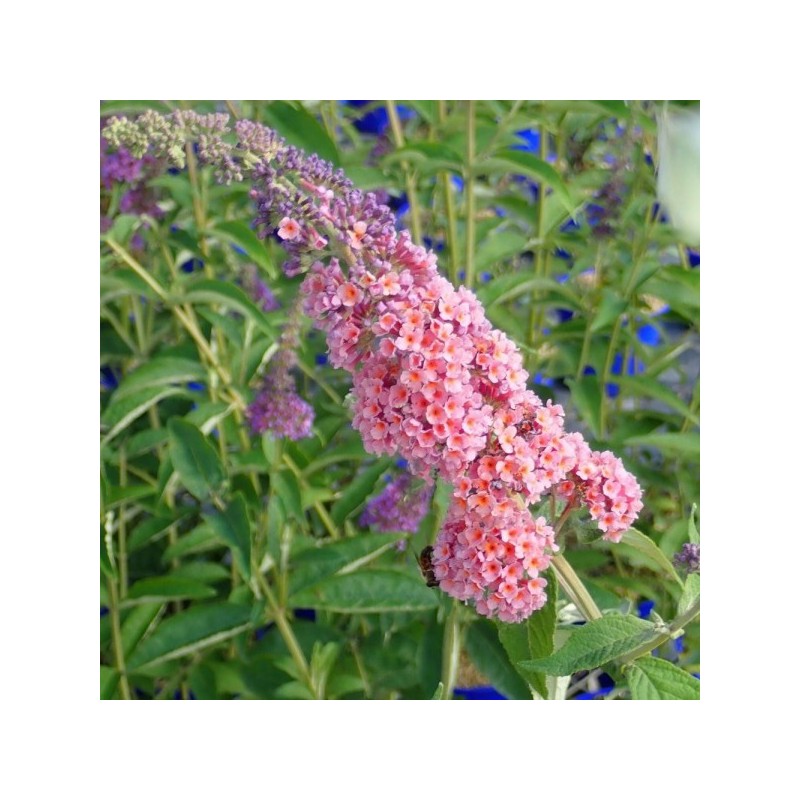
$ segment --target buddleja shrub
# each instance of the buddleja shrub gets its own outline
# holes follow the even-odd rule
[[[696,391],[690,407],[658,379],[657,357],[646,368],[636,349],[662,332],[635,312],[683,315],[685,338],[692,332],[693,284],[688,264],[669,265],[669,253],[688,258],[655,210],[643,155],[652,121],[646,106],[610,105],[623,117],[599,169],[587,168],[591,145],[609,142],[606,106],[479,104],[400,107],[390,102],[369,112],[327,104],[320,113],[331,134],[303,108],[280,102],[253,106],[296,145],[259,121],[187,110],[104,117],[101,133],[103,379],[110,396],[103,412],[103,465],[101,687],[103,697],[296,698],[447,698],[477,667],[506,697],[555,699],[615,682],[613,697],[695,699],[699,681],[679,664],[683,629],[699,614],[699,550],[694,522],[685,513],[696,493],[690,487],[676,509],[665,504],[674,480],[662,452],[690,453],[678,479],[692,486]],[[384,182],[379,191],[362,191],[335,165],[342,151],[361,159],[365,121],[376,112],[395,140],[380,135],[367,158],[385,167],[353,170],[365,184]],[[639,446],[637,462],[655,489],[650,513],[639,480],[609,447]],[[532,118],[537,118],[538,154],[508,146],[512,128]],[[568,427],[554,380],[566,379],[582,419]],[[404,190],[412,230],[400,229],[388,190]],[[620,396],[620,384],[641,402],[628,419],[608,402]],[[633,611],[640,599],[654,598],[673,621]],[[446,232],[449,279],[436,263],[440,220]],[[551,115],[557,116],[555,168],[547,159]],[[647,514],[662,546],[632,526]],[[560,239],[576,232],[580,252],[574,256]],[[558,256],[565,262],[566,276],[549,273]],[[665,543],[676,552],[684,536],[690,541],[671,563]],[[675,368],[677,355],[664,354],[662,369]],[[551,308],[561,324],[551,331]]]

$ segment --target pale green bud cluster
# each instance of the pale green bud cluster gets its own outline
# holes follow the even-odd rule
[[[196,142],[198,157],[201,162],[215,167],[216,177],[222,182],[240,181],[260,164],[270,161],[284,144],[272,131],[256,123],[244,121],[237,123],[235,131],[231,130],[227,113],[201,115],[191,110],[177,111],[169,115],[163,115],[148,109],[134,121],[124,117],[113,117],[103,130],[103,136],[112,148],[126,147],[135,158],[141,158],[148,152],[157,157],[167,159],[174,167],[183,168],[186,164],[186,147]]]

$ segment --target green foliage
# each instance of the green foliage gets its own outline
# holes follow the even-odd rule
[[[628,668],[628,678],[633,700],[700,700],[700,683],[698,679],[663,659],[648,656],[636,660]]]
[[[295,607],[311,607],[345,614],[393,612],[414,612],[438,607],[438,597],[421,582],[417,576],[392,570],[379,570],[375,569],[336,575],[318,582],[292,596],[291,601]]]
[[[578,671],[593,669],[627,654],[654,637],[657,629],[653,624],[632,616],[610,615],[587,623],[583,626],[575,629],[565,644],[551,656],[521,662],[522,669],[554,675],[566,676]]]
[[[512,699],[531,699],[531,692],[526,682],[517,672],[509,659],[509,655],[501,642],[497,627],[486,620],[479,619],[470,626],[467,638],[467,651],[473,663],[490,681],[499,691]]]
[[[499,638],[505,649],[509,659],[519,673],[542,699],[548,699],[548,688],[544,674],[521,666],[522,662],[544,658],[552,654],[555,646],[555,635],[557,619],[558,586],[554,574],[551,570],[548,574],[548,596],[546,604],[523,624],[497,623]]]
[[[174,418],[169,421],[169,441],[172,464],[186,488],[199,499],[207,498],[217,492],[224,478],[224,471],[220,457],[216,450],[198,428],[182,420]]]

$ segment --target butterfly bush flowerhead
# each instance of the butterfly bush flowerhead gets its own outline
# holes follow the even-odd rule
[[[684,570],[688,574],[700,572],[700,545],[692,543],[685,543],[682,548],[674,557],[673,562],[675,566]]]
[[[254,434],[269,432],[277,438],[302,439],[310,436],[314,419],[314,411],[311,405],[301,398],[297,393],[295,381],[290,371],[297,363],[296,351],[299,345],[299,310],[296,306],[291,312],[279,342],[277,351],[270,363],[253,401],[247,408],[247,419]]]
[[[543,401],[527,387],[528,376],[518,346],[490,323],[477,296],[465,287],[456,288],[437,271],[435,254],[413,243],[407,231],[396,231],[392,212],[372,194],[360,191],[330,164],[281,142],[272,132],[250,123],[244,140],[237,122],[238,143],[221,146],[207,140],[205,148],[221,177],[236,177],[236,170],[249,172],[255,182],[251,195],[257,207],[256,223],[262,236],[276,235],[290,255],[285,267],[289,274],[307,273],[301,287],[304,311],[326,335],[331,364],[353,374],[354,427],[360,432],[368,453],[402,455],[412,473],[430,482],[439,474],[454,486],[452,501],[434,547],[433,567],[443,592],[473,603],[479,614],[509,622],[520,622],[545,603],[546,581],[541,574],[558,548],[553,527],[543,516],[533,517],[528,507],[550,494],[563,501],[567,510],[583,505],[608,540],[617,542],[642,510],[640,485],[613,454],[593,452],[579,433],[565,431],[562,406]],[[113,122],[112,136],[125,145],[149,128],[159,131],[159,148],[174,147],[175,134],[169,116],[166,123]],[[207,124],[195,114],[189,124],[212,140],[221,139],[216,118]]]
[[[429,483],[414,488],[412,476],[406,471],[390,482],[379,495],[369,501],[361,515],[359,522],[363,526],[372,526],[375,530],[385,533],[401,532],[416,533],[423,518],[428,510],[433,488]]]

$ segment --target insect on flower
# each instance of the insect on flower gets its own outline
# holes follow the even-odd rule
[[[436,579],[432,563],[433,547],[429,545],[423,549],[417,559],[422,574],[426,581],[426,585],[430,588],[434,588],[439,586],[439,581]]]

